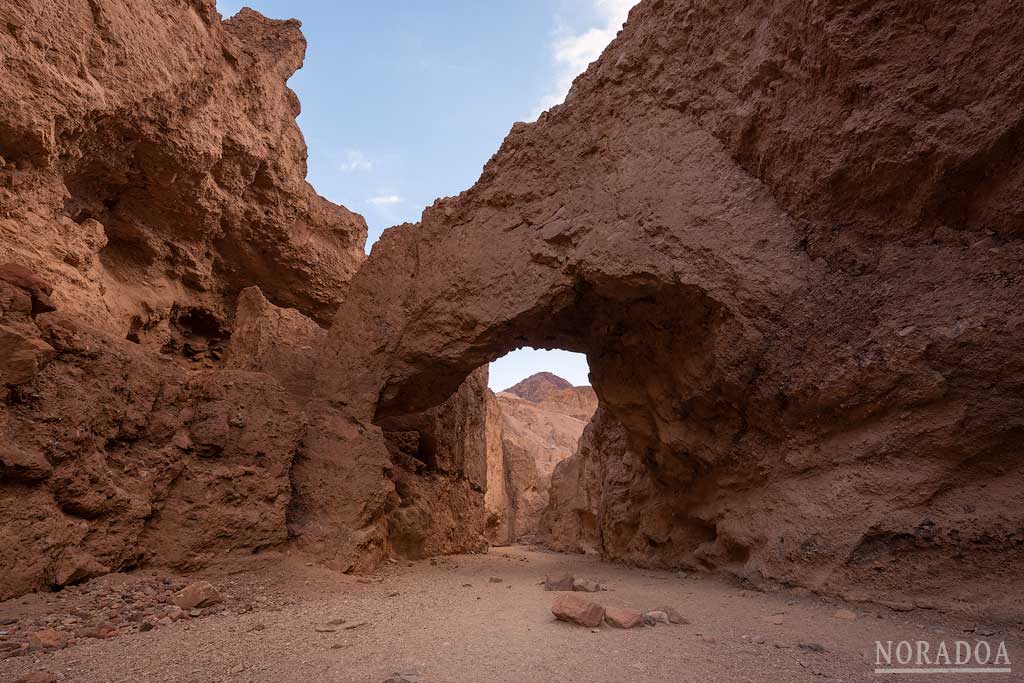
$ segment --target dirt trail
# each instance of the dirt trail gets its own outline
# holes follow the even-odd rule
[[[990,643],[1005,640],[1016,674],[973,676],[982,682],[1024,680],[1024,639],[1021,627],[970,624],[932,611],[897,612],[874,605],[845,605],[788,589],[770,594],[747,590],[719,578],[648,571],[604,563],[590,557],[560,554],[524,547],[495,548],[488,554],[391,565],[374,577],[358,579],[313,566],[300,556],[258,557],[245,572],[214,571],[203,574],[228,596],[224,612],[107,640],[88,640],[56,652],[15,657],[0,661],[0,682],[14,681],[28,671],[47,671],[68,683],[344,682],[379,683],[394,672],[415,669],[422,683],[501,681],[836,681],[963,680],[957,675],[900,677],[873,675],[875,640],[974,641],[982,631]],[[608,592],[581,595],[605,604],[645,609],[673,605],[691,624],[620,630],[605,626],[596,632],[553,620],[549,610],[555,595],[538,584],[545,575],[568,571],[606,584]],[[55,608],[56,597],[39,595],[0,604],[0,617],[21,619]],[[226,606],[245,603],[253,610],[239,615]]]

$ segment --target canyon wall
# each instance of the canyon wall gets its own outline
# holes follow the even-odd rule
[[[1022,295],[1023,67],[1013,46],[1024,36],[1024,20],[1001,3],[909,5],[881,0],[865,3],[644,1],[634,9],[620,36],[574,85],[566,101],[531,124],[516,124],[473,188],[428,207],[420,223],[387,230],[351,283],[320,356],[319,400],[345,401],[348,421],[327,421],[320,430],[334,433],[301,467],[326,473],[345,456],[373,464],[387,452],[382,430],[446,400],[475,368],[523,345],[586,352],[601,410],[578,457],[561,464],[550,524],[573,543],[594,545],[608,557],[642,565],[723,570],[762,584],[787,583],[848,597],[1024,613],[1013,587],[1024,577],[1023,443],[1024,323],[1019,305]],[[309,506],[305,544],[342,561],[382,524],[370,508],[342,513],[326,500]],[[582,478],[591,493],[557,493],[571,477]],[[320,483],[344,489],[345,467]]]
[[[300,393],[310,382],[314,348],[327,334],[314,320],[328,321],[362,259],[366,228],[362,218],[317,196],[304,179],[306,149],[297,125],[298,101],[284,82],[301,64],[306,44],[295,21],[272,21],[248,10],[223,23],[212,1],[8,2],[0,10],[0,157],[0,363],[0,543],[13,550],[4,557],[0,597],[73,583],[100,573],[151,564],[191,568],[286,542],[292,487],[290,472],[307,426]]]
[[[0,598],[67,585],[106,572],[156,564],[191,569],[287,543],[305,529],[303,497],[310,482],[294,471],[321,434],[313,433],[318,421],[342,415],[334,404],[307,401],[329,322],[362,260],[367,227],[361,217],[316,195],[306,180],[306,147],[295,120],[300,104],[285,82],[301,64],[306,46],[296,21],[272,21],[248,9],[222,22],[212,0],[37,2],[15,0],[0,7],[0,375],[0,544],[9,550],[0,562]],[[381,552],[344,568],[372,566],[388,555],[412,556],[483,548],[485,471],[484,404],[486,369],[480,369],[447,402],[424,413],[402,436],[430,442],[431,467],[409,460],[400,448],[349,480],[365,497],[380,503]]]
[[[297,21],[271,21],[248,9],[222,23],[213,2],[176,0],[69,2],[13,1],[1,8],[3,61],[0,67],[0,212],[0,260],[29,266],[55,287],[55,302],[61,309],[115,335],[164,344],[185,300],[223,320],[230,316],[238,291],[256,284],[275,305],[295,307],[324,324],[328,321],[363,258],[366,227],[363,218],[319,197],[305,181],[306,148],[295,120],[300,104],[285,82],[302,63],[306,45]]]
[[[539,373],[500,393],[495,398],[500,414],[500,432],[507,497],[507,534],[503,542],[526,542],[536,540],[541,514],[547,506],[552,475],[557,465],[575,452],[583,430],[597,408],[597,396],[590,387],[574,387],[566,381],[550,373]]]
[[[102,572],[160,563],[186,568],[288,542],[342,571],[371,570],[389,557],[478,550],[501,529],[510,491],[491,490],[504,434],[486,427],[495,409],[481,366],[522,345],[587,353],[599,408],[573,456],[557,464],[541,529],[550,544],[636,564],[726,571],[758,585],[797,584],[830,595],[1024,615],[1018,586],[1024,577],[1024,267],[1024,65],[1017,55],[1024,19],[1001,2],[946,4],[644,0],[608,50],[575,83],[565,104],[513,129],[472,189],[427,208],[420,223],[388,229],[364,262],[362,218],[317,196],[305,181],[305,147],[294,121],[299,104],[285,82],[303,59],[298,22],[268,20],[250,10],[222,22],[211,0],[16,2],[0,7],[0,408],[0,541],[5,547],[0,597],[72,583]]]

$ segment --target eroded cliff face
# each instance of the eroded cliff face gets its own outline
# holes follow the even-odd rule
[[[389,230],[360,267],[365,226],[359,217],[316,196],[303,179],[305,154],[286,80],[302,61],[297,23],[270,21],[249,10],[221,23],[211,1],[96,2],[8,3],[1,9],[0,188],[0,541],[14,552],[3,565],[0,597],[147,563],[189,566],[291,540],[342,571],[370,569],[389,557],[471,550],[499,529],[509,495],[487,494],[495,456],[482,365],[522,345],[585,352],[600,407],[575,456],[558,464],[542,526],[552,544],[638,564],[723,570],[756,582],[788,582],[832,594],[1019,614],[1024,555],[1024,315],[1021,311],[1024,216],[1024,67],[1017,55],[1024,19],[998,2],[935,5],[645,0],[619,37],[575,84],[566,104],[512,131],[473,189],[429,207],[420,223]]]
[[[297,21],[272,21],[249,9],[222,23],[212,0],[37,2],[15,0],[0,7],[0,157],[0,262],[15,262],[30,267],[55,287],[54,300],[60,309],[112,334],[159,346],[170,341],[184,301],[223,322],[230,318],[238,291],[254,284],[276,305],[293,307],[326,324],[362,260],[366,229],[363,218],[318,196],[306,182],[306,147],[295,121],[300,104],[285,82],[302,63],[306,45]]]
[[[395,485],[386,505],[387,541],[392,553],[404,558],[417,558],[468,551],[486,551],[485,531],[488,521],[483,499],[489,483],[487,452],[487,367],[482,367],[472,373],[453,396],[438,406],[392,426],[385,434],[390,456],[389,478]]]
[[[558,464],[576,451],[581,434],[597,407],[597,399],[591,387],[574,387],[567,381],[550,373],[540,373],[496,395],[499,417],[505,488],[507,492],[507,535],[504,542],[522,542],[536,540],[541,515],[547,505],[552,474]]]
[[[286,517],[291,491],[289,471],[300,446],[306,422],[298,401],[269,375],[226,367],[195,366],[108,334],[60,310],[39,311],[33,294],[12,266],[0,266],[0,329],[6,338],[0,357],[2,409],[0,415],[0,542],[5,548],[0,593],[4,598],[33,590],[68,585],[106,572],[152,564],[191,568],[286,541]]]
[[[362,261],[366,227],[361,217],[316,195],[305,179],[305,145],[295,121],[300,105],[285,82],[302,63],[305,44],[296,21],[272,21],[248,9],[222,22],[212,0],[97,1],[86,4],[13,2],[0,9],[0,156],[0,538],[11,551],[0,565],[0,597],[74,583],[105,572],[155,564],[190,569],[285,543],[324,521],[307,515],[313,505],[328,500],[357,517],[340,531],[348,544],[335,549],[336,567],[350,572],[374,567],[386,556],[408,557],[483,550],[487,477],[486,368],[471,374],[448,400],[392,426],[385,449],[369,460],[342,453],[326,473],[306,466],[337,430],[357,429],[340,402],[310,399],[330,318]]]
[[[362,218],[317,196],[305,180],[305,146],[295,120],[299,104],[285,81],[301,65],[305,46],[297,21],[271,21],[248,9],[222,23],[212,1],[6,3],[0,10],[0,315],[0,539],[6,549],[0,575],[0,597],[71,583],[105,572],[152,564],[191,568],[286,542],[298,510],[292,465],[301,455],[310,413],[305,404],[324,328],[364,255],[365,224]],[[382,468],[374,474],[382,497],[395,487]],[[483,448],[466,456],[482,469]],[[438,409],[438,420],[458,420]]]
[[[1022,296],[1022,65],[1011,46],[1024,36],[1024,20],[1000,4],[912,6],[896,3],[704,2],[648,0],[634,9],[623,32],[573,87],[565,105],[513,130],[472,189],[426,209],[421,223],[388,230],[352,282],[320,359],[322,400],[345,400],[349,421],[303,467],[327,468],[345,453],[370,463],[387,453],[381,427],[445,401],[473,369],[522,345],[586,352],[602,411],[589,443],[617,443],[560,468],[601,482],[591,500],[571,503],[606,556],[639,564],[709,568],[851,596],[968,604],[1020,612],[1020,600],[1006,597],[1024,568],[1021,445],[1024,372]],[[352,535],[330,529],[374,527],[374,517],[313,506],[306,540],[328,554]]]

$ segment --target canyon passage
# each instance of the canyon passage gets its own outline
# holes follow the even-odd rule
[[[303,64],[307,44],[297,20],[272,20],[249,8],[223,19],[212,0],[6,0],[0,7],[0,658],[0,679],[16,681],[581,680],[875,680],[875,641],[989,640],[1017,663],[1024,621],[1024,124],[1024,15],[1004,3],[642,1],[561,103],[512,129],[471,188],[426,207],[419,222],[389,227],[366,256],[367,221],[310,186],[298,98],[286,83]],[[524,346],[586,354],[591,385],[573,386],[551,368],[497,393],[488,387],[488,364]]]

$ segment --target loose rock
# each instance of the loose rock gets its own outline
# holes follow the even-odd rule
[[[53,629],[44,629],[30,634],[29,641],[29,647],[30,651],[46,650],[51,649],[61,649],[67,646],[67,641],[65,635],[60,631]]]
[[[674,608],[670,607],[661,607],[658,611],[664,612],[668,617],[670,623],[679,625],[690,624],[689,620]]]
[[[612,626],[626,629],[638,627],[643,625],[643,614],[637,610],[627,608],[607,607],[605,611],[605,621]]]
[[[194,608],[210,606],[221,602],[222,599],[218,591],[209,583],[205,581],[200,581],[191,584],[172,596],[173,603],[182,610],[190,610]]]
[[[103,622],[87,626],[78,630],[77,635],[80,638],[91,638],[104,639],[112,637],[117,634],[117,627],[108,622]]]
[[[544,582],[545,591],[572,591],[574,588],[574,576],[567,574],[562,575],[546,576]]]
[[[670,624],[669,616],[664,612],[659,610],[651,610],[643,614],[643,619],[644,623],[650,626],[653,626],[660,623],[663,624]]]
[[[55,675],[48,672],[30,672],[16,679],[15,683],[57,683],[57,679]]]
[[[607,590],[603,585],[595,581],[584,579],[574,579],[571,590],[579,592],[599,592]]]
[[[573,623],[587,627],[598,627],[602,622],[605,615],[605,607],[571,594],[557,597],[551,609],[556,619]]]

